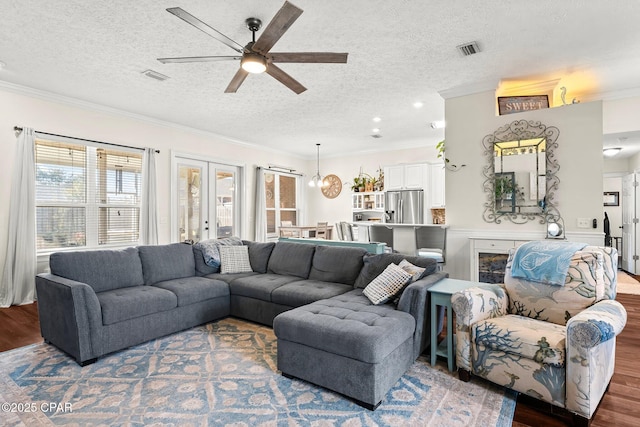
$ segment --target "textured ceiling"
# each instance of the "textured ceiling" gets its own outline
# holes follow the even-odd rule
[[[445,132],[431,129],[428,123],[444,119],[444,102],[438,92],[477,83],[510,79],[575,79],[583,81],[570,96],[588,100],[611,94],[637,94],[640,87],[640,32],[636,30],[640,15],[640,2],[633,0],[605,0],[472,1],[292,0],[305,11],[274,47],[273,52],[320,51],[349,52],[348,64],[281,64],[282,68],[309,89],[298,96],[267,74],[250,75],[235,95],[223,93],[239,65],[237,61],[163,65],[155,58],[179,56],[234,55],[234,51],[165,11],[166,7],[181,7],[244,46],[252,36],[243,23],[247,17],[257,17],[267,24],[282,5],[282,0],[241,1],[219,0],[159,1],[155,0],[65,1],[2,1],[3,23],[0,32],[0,60],[7,64],[0,74],[0,80],[131,112],[307,157],[315,156],[315,143],[321,143],[323,155],[436,144]],[[476,40],[483,52],[466,58],[460,55],[455,46]],[[171,77],[162,83],[140,73],[149,68]],[[382,138],[371,138],[373,127],[380,127]],[[417,100],[425,103],[421,109],[412,107]],[[379,124],[372,123],[375,116],[383,118]]]

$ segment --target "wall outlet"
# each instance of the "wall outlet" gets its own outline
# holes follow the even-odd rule
[[[580,228],[591,228],[592,224],[592,220],[588,218],[577,218],[577,227]]]

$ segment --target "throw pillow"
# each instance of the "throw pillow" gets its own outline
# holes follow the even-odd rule
[[[375,305],[383,304],[393,298],[397,293],[401,292],[406,284],[411,280],[412,276],[397,265],[395,264],[391,264],[363,290],[363,294]]]
[[[419,280],[426,269],[417,266],[404,259],[398,266],[408,273],[412,275],[411,282]]]
[[[220,254],[219,249],[221,246],[232,245],[242,245],[242,240],[239,238],[234,236],[229,238],[217,239],[211,239],[198,242],[193,246],[201,251],[206,265],[212,268],[216,271],[218,271],[220,267]]]
[[[221,274],[238,273],[251,272],[253,271],[250,264],[248,252],[248,247],[243,245],[244,246],[220,246],[219,248],[221,265]]]

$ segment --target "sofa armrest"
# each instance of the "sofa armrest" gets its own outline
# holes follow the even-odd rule
[[[566,369],[566,408],[586,418],[591,418],[607,387],[614,372],[616,336],[620,333],[626,324],[627,314],[623,306],[615,300],[602,300],[574,316],[567,322],[566,353],[565,361]]]
[[[463,291],[455,293],[451,298],[452,308],[456,314],[456,333],[455,337],[456,343],[456,363],[459,368],[472,372],[471,367],[471,357],[470,353],[471,345],[471,326],[479,321],[491,318],[503,316],[508,313],[508,297],[504,288],[498,284],[488,284],[480,286],[469,288]]]
[[[101,307],[93,288],[86,284],[51,274],[39,274],[36,278],[36,285],[41,332],[44,339],[74,357],[79,364],[97,357],[102,354],[102,341],[100,337],[102,325],[102,318]]]
[[[572,346],[578,346],[588,349],[596,346],[617,336],[622,330],[626,324],[627,318],[627,314],[624,308],[618,301],[612,300],[602,300],[579,313],[567,321],[567,347]]]
[[[420,354],[427,348],[430,343],[430,315],[428,301],[428,289],[440,280],[449,276],[447,272],[438,272],[429,275],[409,285],[403,292],[398,304],[398,309],[412,315],[416,322],[416,329],[414,333],[414,359],[417,359]]]

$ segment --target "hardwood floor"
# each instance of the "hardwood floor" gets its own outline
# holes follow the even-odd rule
[[[591,423],[592,427],[616,426],[621,427],[635,427],[639,425],[640,415],[640,358],[637,353],[640,348],[640,295],[618,294],[618,299],[626,308],[628,315],[627,325],[617,339],[616,360],[615,372],[608,391],[604,396]],[[43,341],[40,335],[36,304],[0,309],[0,352]],[[532,399],[519,396],[512,426],[521,427],[531,426],[560,427],[571,425],[570,418],[561,413],[553,415],[551,411],[558,412],[556,409]]]
[[[0,308],[0,352],[16,348],[43,341],[40,332],[37,309],[37,303],[15,306],[7,308]]]

